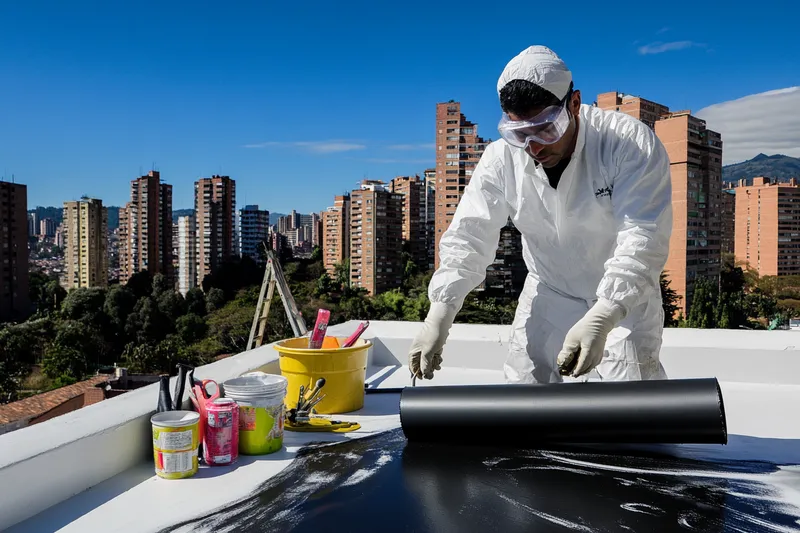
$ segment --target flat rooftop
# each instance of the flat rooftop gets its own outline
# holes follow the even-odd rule
[[[372,436],[389,450],[399,447],[397,440],[386,440],[399,426],[399,393],[367,394],[364,409],[341,418],[361,422],[361,430],[343,434],[285,433],[284,449],[270,456],[241,457],[233,467],[202,467],[196,476],[182,480],[164,480],[154,476],[149,418],[157,406],[157,383],[0,437],[0,486],[5,487],[0,503],[0,528],[15,532],[160,531],[224,530],[221,525],[202,527],[195,520],[234,506],[258,493],[271,480],[303,457],[302,449],[313,443],[347,444]],[[756,461],[775,466],[776,472],[761,477],[787,514],[800,521],[800,428],[796,412],[800,399],[800,332],[667,329],[661,359],[670,379],[715,377],[720,381],[725,403],[730,444],[723,446],[678,445],[666,447],[672,456],[715,461]],[[502,369],[511,327],[455,324],[445,347],[443,368],[432,381],[417,381],[417,386],[504,383]],[[377,388],[408,387],[407,351],[421,323],[373,321],[363,337],[372,341],[368,362],[367,381]],[[197,379],[209,378],[221,382],[253,370],[279,373],[277,352],[270,344],[205,366],[196,370]],[[347,336],[359,323],[354,321],[328,328],[328,335]],[[297,495],[298,501],[310,506],[324,485]],[[764,526],[755,522],[752,531],[794,531],[784,525]],[[535,509],[530,520],[553,521]]]

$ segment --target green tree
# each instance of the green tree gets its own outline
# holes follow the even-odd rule
[[[206,296],[206,312],[210,314],[219,309],[222,308],[225,303],[225,294],[221,289],[217,288],[211,288],[208,292]]]
[[[178,318],[176,322],[176,332],[187,346],[204,339],[208,329],[204,319],[196,314],[190,313]]]
[[[334,265],[335,272],[335,276],[334,280],[336,284],[340,287],[349,287],[350,283],[350,258],[346,258],[342,263],[338,263]]]
[[[133,310],[126,321],[125,331],[128,338],[142,344],[156,344],[165,338],[172,330],[173,325],[164,314],[160,312],[157,305],[151,297],[145,297],[138,300]]]
[[[255,312],[255,305],[251,305],[247,302],[237,298],[211,314],[206,318],[209,330],[209,336],[218,340],[224,348],[226,353],[238,353],[245,350]]]
[[[0,330],[0,404],[18,399],[17,394],[22,381],[29,371],[29,365],[25,362],[31,359],[30,348],[31,339],[17,326],[6,326]]]
[[[86,325],[102,328],[106,325],[104,306],[106,295],[104,289],[97,287],[79,288],[71,290],[67,295],[62,304],[61,309],[61,314],[64,319],[79,321]]]
[[[100,331],[78,320],[66,320],[57,324],[54,341],[46,348],[43,360],[43,369],[49,378],[55,378],[64,375],[80,380],[95,370],[103,360],[106,353],[105,341]]]
[[[134,294],[138,300],[152,294],[152,281],[153,277],[148,270],[135,273],[131,276],[126,285]]]
[[[104,303],[104,312],[107,318],[109,329],[106,337],[114,346],[115,353],[120,353],[127,342],[125,328],[128,318],[135,308],[137,300],[135,295],[127,285],[113,285],[108,289]]]
[[[333,283],[331,279],[327,273],[323,273],[318,279],[316,289],[316,295],[319,296],[330,295],[333,289]]]
[[[166,276],[162,273],[158,273],[153,276],[152,283],[152,292],[151,294],[156,301],[165,293],[171,292],[175,289],[169,282]]]
[[[205,316],[206,312],[206,299],[205,294],[200,287],[195,287],[186,292],[185,300],[188,314],[194,314],[200,316]]]
[[[322,251],[321,247],[317,246],[315,246],[312,250],[311,256],[311,260],[315,262],[321,262],[323,258],[322,255]]]
[[[680,309],[677,303],[680,301],[680,297],[675,290],[671,288],[670,281],[665,272],[662,272],[660,276],[660,282],[662,301],[662,305],[664,313],[664,327],[677,327],[679,324],[677,316]]]
[[[686,321],[687,327],[694,328],[711,329],[716,327],[716,312],[715,305],[717,301],[717,294],[716,287],[705,278],[695,278],[694,291],[691,304]]]
[[[169,290],[160,294],[157,301],[159,310],[170,322],[174,323],[186,313],[187,307],[186,302],[179,292],[173,290]]]

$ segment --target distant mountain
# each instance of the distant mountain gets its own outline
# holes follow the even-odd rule
[[[722,179],[726,182],[735,182],[743,178],[748,180],[748,184],[752,182],[752,177],[762,176],[773,178],[779,181],[788,181],[788,179],[793,177],[800,178],[800,158],[797,158],[779,154],[768,156],[762,153],[751,159],[740,163],[724,166],[722,170]]]
[[[56,226],[61,223],[63,219],[63,207],[46,207],[38,206],[34,209],[29,209],[27,213],[36,213],[39,221],[45,218],[49,218],[55,221]]]
[[[177,223],[179,217],[186,216],[193,216],[195,212],[194,209],[179,209],[172,211],[172,217],[173,223]]]

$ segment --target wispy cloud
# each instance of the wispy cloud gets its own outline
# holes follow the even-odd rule
[[[702,43],[698,43],[687,40],[681,41],[663,42],[659,41],[653,42],[639,47],[637,52],[641,55],[650,55],[663,53],[673,51],[681,50],[693,47],[705,47],[706,45]]]
[[[655,33],[658,35],[668,32],[671,28],[669,27],[663,27]]]
[[[272,141],[245,145],[244,148],[264,148],[277,146],[292,147],[296,147],[313,153],[324,154],[362,150],[367,147],[363,144],[341,140],[332,140],[328,141],[296,141],[292,142]]]
[[[730,164],[749,159],[760,153],[769,155],[778,154],[800,157],[800,124],[795,114],[787,111],[800,108],[800,85],[751,95],[736,99],[715,104],[699,110],[696,115],[707,122],[708,128],[721,133],[723,144],[723,164]]]
[[[427,159],[404,159],[382,158],[367,158],[361,160],[373,163],[384,163],[388,164],[397,163],[422,164],[433,164],[435,158]]]
[[[397,144],[386,147],[391,150],[405,151],[422,150],[435,150],[435,143],[420,143],[418,144]]]

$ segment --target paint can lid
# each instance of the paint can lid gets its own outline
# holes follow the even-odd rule
[[[178,410],[174,411],[167,411],[155,414],[151,418],[151,423],[156,426],[161,427],[181,427],[193,425],[199,421],[199,414],[193,411]]]
[[[217,406],[226,406],[235,405],[236,403],[233,399],[229,398],[219,398],[212,401],[211,404]]]

